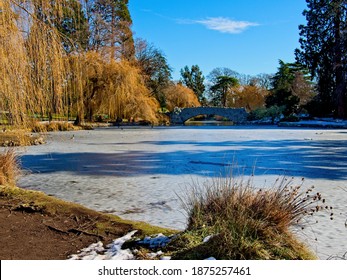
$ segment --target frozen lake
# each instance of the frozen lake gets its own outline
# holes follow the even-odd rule
[[[260,187],[269,186],[281,175],[292,176],[299,182],[305,177],[304,187],[314,185],[317,191],[322,192],[329,205],[334,206],[334,220],[330,221],[328,214],[318,216],[319,223],[314,224],[300,233],[302,237],[323,260],[332,255],[343,255],[347,250],[347,229],[345,224],[347,219],[347,130],[294,129],[271,127],[167,127],[149,128],[145,127],[101,128],[91,131],[50,133],[46,145],[26,147],[21,152],[21,160],[27,174],[21,178],[19,184],[23,187],[42,191],[68,201],[76,202],[96,210],[115,214],[127,219],[140,220],[161,226],[180,229],[185,227],[186,218],[179,197],[184,195],[184,190],[197,180],[202,182],[225,171],[234,161],[246,178],[255,168],[255,184]]]

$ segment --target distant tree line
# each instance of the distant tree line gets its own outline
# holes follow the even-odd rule
[[[347,0],[306,0],[307,8],[303,13],[308,24],[299,26],[300,36],[300,48],[295,50],[296,60],[293,64],[279,60],[278,71],[272,75],[266,74],[261,74],[255,77],[241,74],[228,68],[216,68],[208,76],[208,86],[203,94],[197,89],[198,85],[192,85],[193,76],[196,82],[204,79],[195,77],[201,75],[196,65],[191,68],[185,67],[181,72],[183,83],[197,93],[199,100],[211,105],[218,106],[244,107],[249,111],[262,111],[261,115],[292,117],[302,113],[307,113],[313,116],[328,116],[342,118],[347,118]]]
[[[57,118],[74,119],[76,124],[97,119],[145,119],[155,123],[164,119],[162,112],[172,111],[176,107],[207,106],[244,107],[255,116],[281,116],[289,118],[305,113],[315,116],[330,116],[346,118],[347,100],[347,0],[306,0],[307,8],[303,13],[307,21],[306,25],[299,26],[300,36],[300,47],[295,52],[297,61],[288,63],[280,60],[277,72],[273,74],[260,74],[256,76],[244,75],[228,68],[215,68],[205,77],[198,65],[186,66],[181,69],[181,80],[172,81],[172,70],[164,53],[158,48],[144,39],[132,37],[132,20],[128,7],[128,0],[0,0],[0,119],[15,124],[27,124],[33,119],[47,118],[51,120]]]

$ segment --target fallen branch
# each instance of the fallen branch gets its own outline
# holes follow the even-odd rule
[[[82,230],[74,229],[69,229],[68,231],[69,233],[80,234],[85,234],[85,235],[97,237],[101,239],[102,240],[106,239],[105,238],[104,236],[92,233],[87,232]]]
[[[50,230],[58,232],[58,233],[69,234],[68,232],[61,230],[52,226],[44,224],[50,229]]]
[[[73,229],[69,229],[66,231],[62,230],[52,226],[44,224],[49,228],[49,229],[55,231],[59,233],[65,234],[69,234],[70,233],[78,235],[82,234],[99,238],[102,240],[105,240],[105,238],[104,236],[92,233],[81,230],[76,229],[72,228]]]

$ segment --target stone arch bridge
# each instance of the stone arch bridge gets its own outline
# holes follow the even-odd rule
[[[212,107],[194,107],[190,108],[177,108],[170,114],[170,118],[171,124],[177,125],[182,124],[189,119],[195,117],[199,115],[216,115],[224,117],[233,122],[237,124],[241,124],[247,122],[247,111],[243,108],[234,108]]]

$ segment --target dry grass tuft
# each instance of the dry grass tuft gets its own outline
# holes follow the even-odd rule
[[[17,178],[20,173],[20,170],[17,157],[14,151],[12,150],[8,150],[1,154],[0,155],[0,185],[8,185],[12,186],[15,185],[16,181]]]
[[[5,147],[26,146],[43,144],[44,140],[42,136],[38,135],[32,135],[28,133],[28,131],[19,129],[9,130],[9,129],[5,131],[7,132],[0,132],[0,146]]]
[[[279,179],[273,187],[268,189],[256,189],[253,185],[251,179],[246,181],[229,178],[218,178],[202,186],[193,185],[184,202],[184,207],[188,215],[188,225],[186,231],[171,244],[171,250],[176,251],[175,258],[181,259],[188,258],[196,259],[213,256],[219,259],[312,259],[316,258],[305,246],[298,241],[291,231],[293,226],[302,227],[305,223],[305,218],[319,211],[325,210],[325,201],[320,193],[314,193],[313,188],[302,190],[302,184],[297,186],[285,178]],[[207,236],[212,236],[208,242],[204,243],[201,241]]]
[[[71,123],[67,122],[59,122],[54,121],[45,123],[35,122],[31,124],[31,128],[32,132],[42,133],[46,132],[63,131],[72,131],[81,129],[83,128],[79,126],[75,126]]]

